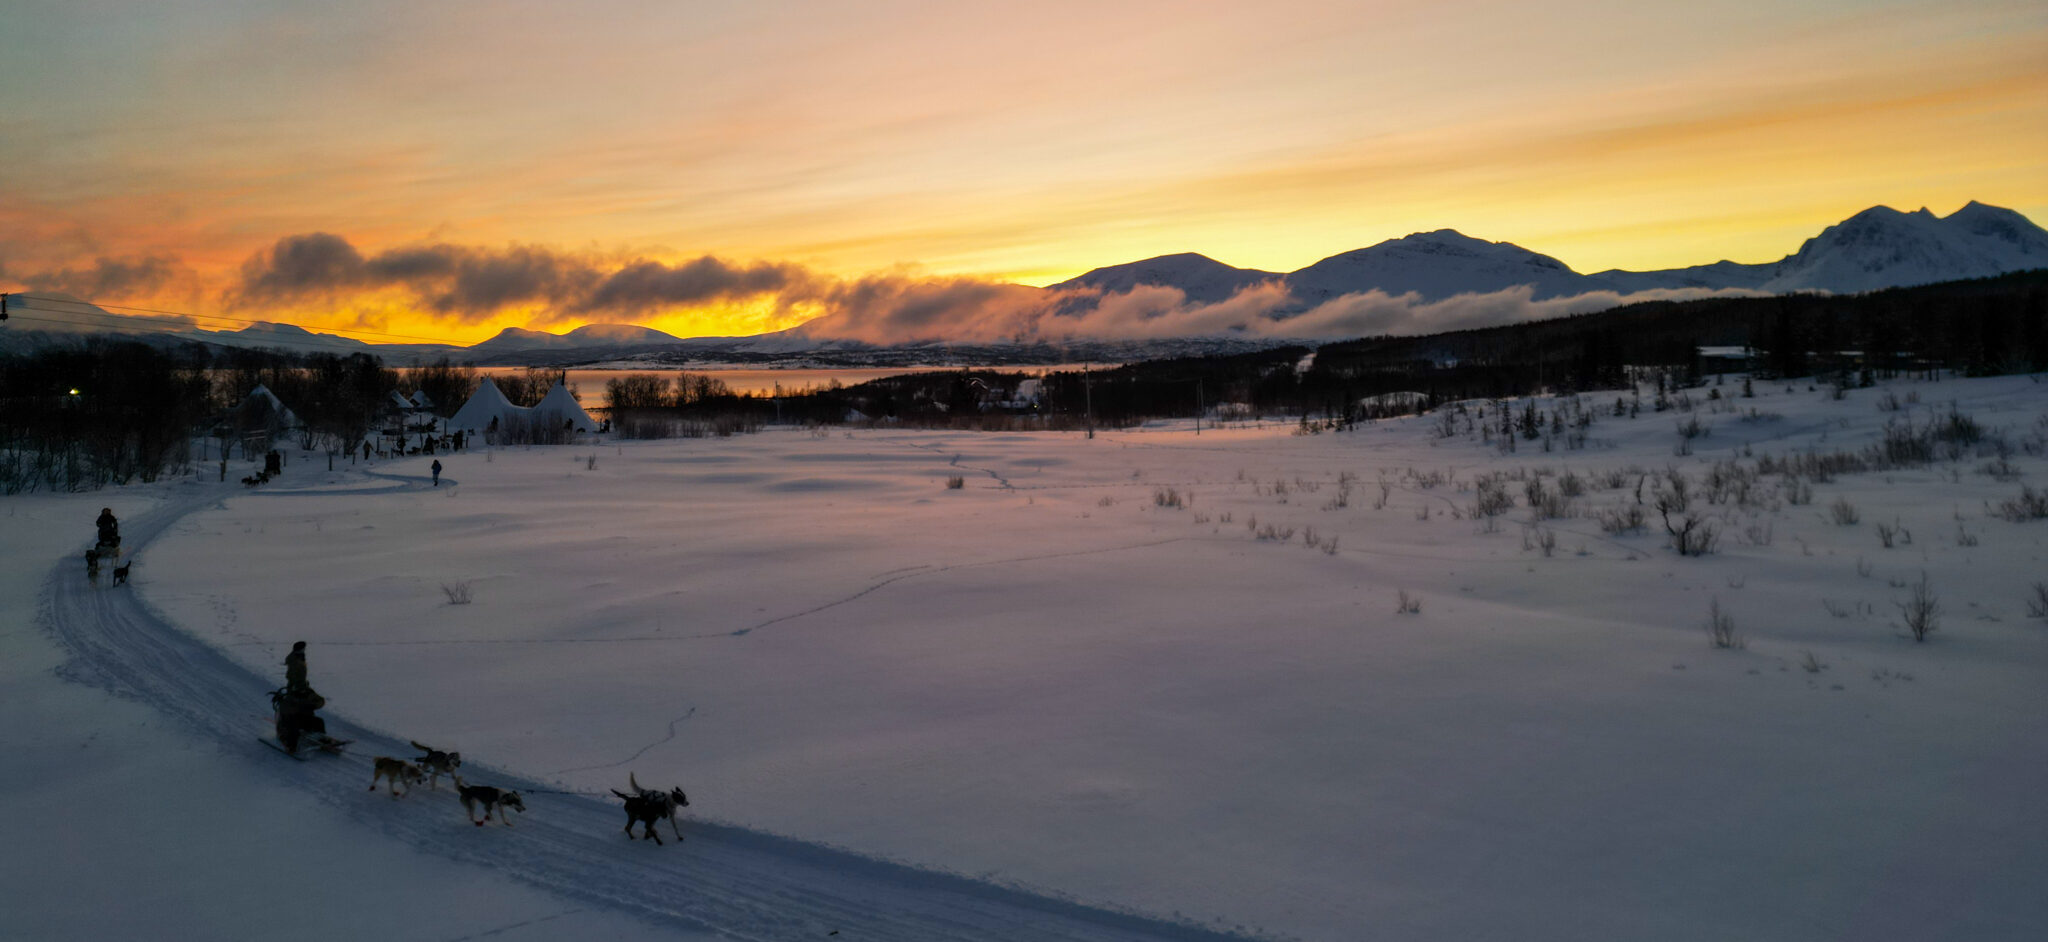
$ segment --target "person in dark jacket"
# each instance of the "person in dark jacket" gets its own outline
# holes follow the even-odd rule
[[[273,703],[276,710],[276,732],[278,738],[288,751],[295,752],[302,736],[307,733],[325,733],[325,722],[315,712],[325,704],[325,699],[311,688],[307,678],[306,642],[300,641],[295,643],[284,662],[286,669],[286,686],[272,695]]]
[[[273,692],[272,697],[276,713],[276,736],[287,751],[295,753],[304,734],[324,734],[327,730],[323,719],[315,712],[326,704],[325,698],[307,686],[297,688],[286,688]]]
[[[287,689],[291,691],[310,689],[307,679],[306,642],[298,641],[294,645],[284,662],[286,669]]]
[[[442,464],[437,459],[432,463],[431,468],[434,486],[438,487],[438,482],[442,469]]]
[[[110,508],[104,508],[96,521],[99,542],[103,544],[118,544],[119,540],[118,529],[118,523]]]

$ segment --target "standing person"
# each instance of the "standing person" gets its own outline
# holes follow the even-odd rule
[[[433,481],[434,486],[438,487],[438,482],[442,469],[442,465],[437,458],[431,466]]]
[[[283,663],[286,668],[287,689],[294,692],[310,688],[307,680],[306,641],[297,641]]]

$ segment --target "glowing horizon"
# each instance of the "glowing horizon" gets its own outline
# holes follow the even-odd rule
[[[1972,199],[2048,217],[2048,6],[2019,2],[1722,2],[1675,5],[1341,2],[947,4],[894,0],[865,5],[610,2],[571,11],[541,5],[222,8],[197,1],[162,5],[140,22],[68,3],[18,11],[0,51],[0,289],[91,287],[93,301],[474,343],[510,326],[561,331],[584,323],[633,322],[683,336],[754,333],[791,326],[873,279],[964,279],[1044,285],[1105,265],[1194,251],[1234,266],[1280,272],[1412,232],[1448,228],[1553,256],[1581,273],[1777,260],[1824,227],[1875,204],[1948,213]],[[304,284],[252,291],[250,264],[323,233],[355,253],[310,258]],[[642,264],[619,306],[573,310],[554,303]],[[429,303],[403,277],[423,271],[472,280]],[[526,291],[491,295],[489,277]]]

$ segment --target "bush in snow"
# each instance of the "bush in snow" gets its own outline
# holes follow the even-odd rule
[[[1997,514],[2007,520],[2015,523],[2048,518],[2048,490],[2037,492],[2029,486],[2023,485],[2021,495],[2014,499],[2000,502],[1996,510]]]
[[[1710,600],[1709,616],[1707,630],[1713,647],[1723,649],[1740,649],[1746,647],[1746,641],[1737,633],[1731,616],[1720,607],[1717,598]]]
[[[1912,593],[1905,601],[1893,603],[1900,611],[1908,631],[1916,642],[1923,642],[1938,626],[1941,609],[1938,597],[1932,592],[1927,576],[1923,571],[1920,579],[1912,588]]]

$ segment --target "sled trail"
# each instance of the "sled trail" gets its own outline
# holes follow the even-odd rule
[[[348,754],[290,763],[259,755],[249,768],[307,793],[363,825],[406,845],[488,869],[585,904],[629,913],[651,922],[736,939],[832,938],[847,940],[1178,940],[1206,942],[1244,938],[1187,924],[1105,908],[938,871],[924,870],[750,829],[685,819],[683,844],[660,847],[623,836],[624,813],[616,801],[562,793],[511,771],[466,760],[464,780],[521,791],[529,811],[511,814],[513,826],[472,827],[451,789],[423,790],[400,801],[367,791],[370,755],[415,755],[405,736],[350,723],[342,703],[324,711],[332,736],[353,741]],[[67,675],[149,704],[231,755],[256,755],[247,737],[269,733],[243,722],[276,684],[175,627],[148,605],[140,587],[96,588],[86,584],[68,557],[52,568],[43,593],[42,622],[70,652]],[[178,519],[220,500],[213,496],[179,499],[124,525],[124,555],[135,557]]]

